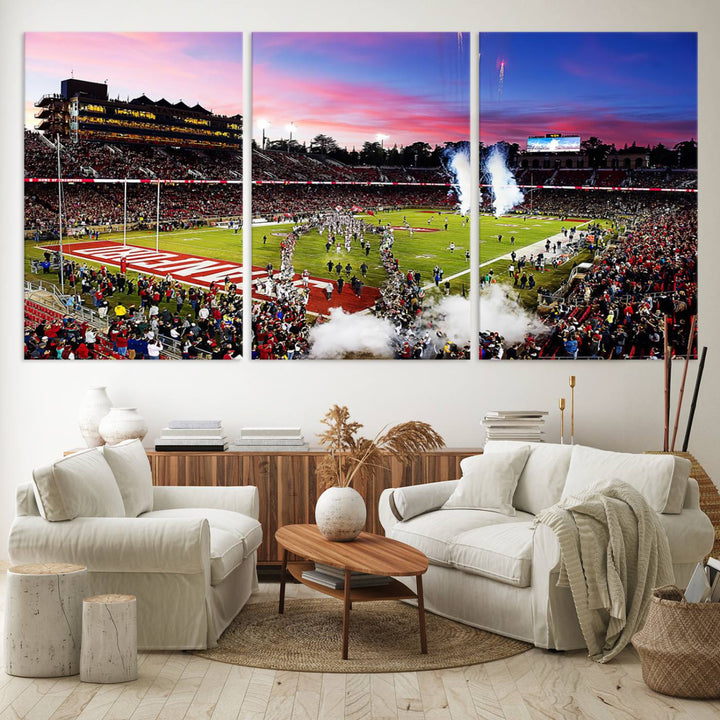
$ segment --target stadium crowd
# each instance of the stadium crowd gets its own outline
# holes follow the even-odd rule
[[[98,268],[66,259],[63,267],[65,286],[70,290],[67,303],[68,313],[62,318],[49,323],[26,324],[25,356],[57,359],[64,357],[61,352],[70,353],[77,359],[112,356],[133,359],[155,359],[168,350],[185,359],[208,357],[215,359],[231,359],[240,356],[242,345],[242,302],[236,286],[227,280],[220,284],[212,283],[208,289],[182,285],[169,275],[163,278],[140,274],[135,277],[103,267]],[[102,325],[99,329],[77,319],[74,312],[82,305],[93,307]],[[59,354],[55,352],[57,343],[49,342],[56,337],[65,341]],[[95,343],[100,338],[102,354],[96,352]]]
[[[157,178],[178,180],[207,178],[218,179],[242,179],[242,154],[236,151],[204,150],[169,146],[164,147],[148,144],[113,144],[89,142],[72,143],[61,140],[60,155],[62,176],[68,178],[153,179]],[[57,146],[36,132],[25,130],[25,178],[56,178],[58,173],[57,158]]]
[[[526,193],[523,202],[514,208],[513,213],[525,215],[543,215],[567,219],[579,218],[590,219],[607,219],[623,224],[635,217],[641,217],[648,213],[654,214],[677,210],[689,210],[696,206],[697,198],[695,194],[670,194],[638,191],[626,192],[599,192],[576,190],[559,190],[541,189]],[[481,195],[483,212],[492,213],[492,199],[484,189]]]
[[[545,306],[544,322],[548,329],[546,333],[528,334],[521,343],[507,345],[498,333],[482,333],[480,338],[481,356],[486,359],[543,358],[547,357],[624,359],[629,358],[662,358],[664,350],[664,321],[669,320],[669,342],[673,355],[685,355],[691,318],[697,311],[697,210],[693,207],[645,212],[637,216],[633,228],[623,237],[600,252],[587,272],[579,274],[566,296]]]
[[[407,207],[451,207],[457,200],[455,195],[446,188],[424,187],[383,187],[300,185],[278,186],[259,185],[253,189],[253,212],[270,220],[301,219],[339,205],[348,208],[353,206],[364,209]],[[162,223],[202,222],[242,217],[242,185],[162,185],[160,215]],[[83,232],[87,228],[118,226],[123,223],[123,185],[70,184],[63,184],[64,226],[70,234]],[[25,227],[26,231],[51,232],[57,228],[58,191],[56,185],[32,184],[26,187],[25,206]],[[127,194],[127,219],[129,225],[138,229],[156,221],[157,186],[143,185],[128,185]]]
[[[506,343],[499,332],[481,332],[480,347],[483,358],[654,358],[662,356],[664,318],[669,317],[674,353],[684,353],[691,314],[695,313],[697,281],[697,199],[695,194],[630,191],[638,187],[696,189],[697,171],[664,169],[610,170],[519,170],[518,183],[629,188],[618,193],[533,188],[515,210],[518,214],[609,219],[627,233],[597,254],[591,269],[578,277],[561,300],[552,303],[540,287],[545,333],[528,334],[521,343]],[[372,312],[391,321],[396,329],[397,358],[461,358],[470,355],[467,340],[443,337],[432,311],[436,293],[425,293],[420,275],[400,266],[393,253],[393,237],[390,228],[357,226],[349,208],[452,207],[458,199],[446,186],[265,184],[253,186],[253,212],[270,220],[304,221],[284,240],[282,267],[256,288],[262,299],[253,305],[253,357],[297,359],[308,356],[311,324],[326,320],[307,316],[308,283],[293,284],[292,250],[304,231],[320,227],[356,247],[367,232],[380,233],[380,242],[374,244],[388,276]],[[209,290],[184,286],[169,277],[132,276],[67,260],[62,271],[73,289],[65,317],[26,321],[26,358],[87,358],[108,356],[140,359],[162,357],[169,348],[182,357],[236,358],[242,343],[242,302],[237,290],[230,282],[212,286]],[[62,143],[60,150],[63,177],[197,180],[242,178],[242,156],[239,152],[83,143]],[[348,182],[445,183],[447,178],[442,168],[355,167],[324,157],[269,150],[253,151],[253,177],[255,181],[286,180]],[[242,216],[242,186],[238,184],[162,184],[161,219],[165,230]],[[123,184],[63,183],[64,231],[78,236],[123,223]],[[25,183],[25,228],[37,234],[57,231],[58,195],[56,184]],[[25,173],[28,178],[57,177],[57,147],[37,134],[25,131]],[[128,222],[139,229],[155,222],[157,187],[149,183],[127,185]],[[101,332],[75,317],[73,310],[80,304],[93,304],[105,327]],[[489,192],[482,190],[483,211],[491,211]],[[442,270],[433,279],[442,293]]]

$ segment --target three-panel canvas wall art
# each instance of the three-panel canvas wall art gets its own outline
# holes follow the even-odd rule
[[[24,350],[27,359],[197,359],[310,360],[314,359],[497,360],[647,359],[696,353],[691,327],[697,315],[697,33],[480,33],[479,73],[473,72],[470,33],[252,33],[252,107],[243,107],[243,33],[26,33],[25,42]],[[479,127],[471,134],[471,98],[479,98]],[[250,162],[243,156],[252,137]]]

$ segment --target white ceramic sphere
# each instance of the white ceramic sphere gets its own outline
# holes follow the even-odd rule
[[[366,508],[363,498],[357,491],[350,487],[331,487],[322,493],[317,501],[315,509],[315,519],[319,530],[326,539],[333,541],[350,541],[357,537],[364,528],[366,519]]]
[[[99,430],[100,434],[108,445],[113,445],[131,439],[143,439],[147,433],[148,427],[144,418],[138,413],[136,408],[119,408],[113,407],[107,415],[100,420]]]

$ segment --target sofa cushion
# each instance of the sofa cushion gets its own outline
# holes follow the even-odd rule
[[[512,499],[521,473],[530,452],[527,444],[504,453],[486,454],[469,457],[461,461],[462,476],[451,496],[443,505],[442,509],[470,508],[494,511],[510,516],[516,515],[512,503]]]
[[[149,460],[140,440],[132,439],[112,446],[107,445],[102,448],[103,455],[112,470],[123,500],[126,517],[136,517],[142,513],[153,510],[153,498],[152,473]]]
[[[677,514],[681,512],[691,466],[690,460],[669,455],[651,455],[613,452],[577,445],[573,449],[566,483],[562,494],[562,498],[578,494],[600,480],[620,480],[630,485],[641,493],[650,506],[657,512],[662,513]]]
[[[101,453],[94,447],[60,459],[49,465],[34,470],[33,474],[37,503],[42,516],[48,521],[58,521],[71,520],[77,517],[125,517],[125,511],[121,494],[110,467]]]
[[[440,509],[447,500],[457,486],[459,480],[449,480],[395,488],[390,495],[389,502],[392,513],[399,520],[407,520],[424,513]]]
[[[238,538],[234,533],[211,527],[210,532],[211,551],[210,555],[211,563],[211,585],[215,586],[219,584],[237,567],[243,562],[246,556],[244,540]]]
[[[542,510],[555,504],[560,500],[564,488],[572,454],[573,446],[550,443],[529,443],[530,453],[518,480],[512,503],[517,510],[537,514]],[[528,445],[529,444],[513,441],[487,441],[484,447],[484,453],[498,453]]]
[[[450,549],[450,559],[453,566],[468,573],[487,577],[516,587],[526,587],[530,586],[533,542],[533,521],[526,521],[491,525],[467,531],[457,536]]]
[[[532,516],[521,512],[512,517],[490,511],[463,509],[441,510],[421,515],[394,525],[390,533],[391,538],[407,544],[421,551],[427,556],[430,564],[453,567],[452,549],[457,537],[471,530],[483,527],[532,521]]]
[[[234,559],[238,559],[237,564],[241,562],[258,548],[262,542],[262,528],[259,522],[253,518],[233,511],[208,508],[175,508],[144,513],[139,517],[146,518],[207,518],[210,527],[211,543],[211,558],[216,555],[221,559],[215,572],[222,574],[222,569]],[[237,542],[229,543],[228,534],[241,544],[235,548]]]

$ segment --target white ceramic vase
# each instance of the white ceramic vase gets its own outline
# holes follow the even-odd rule
[[[109,412],[101,421],[99,427],[100,434],[107,444],[112,445],[131,439],[143,439],[147,433],[148,427],[144,418],[138,413],[136,408],[122,408],[112,407]]]
[[[319,530],[326,539],[333,541],[350,541],[357,537],[364,528],[366,519],[366,508],[363,498],[357,491],[350,487],[339,487],[335,486],[324,491],[317,500],[315,511],[315,519]]]
[[[102,446],[105,442],[98,430],[99,424],[101,420],[109,411],[112,406],[112,403],[107,394],[105,385],[98,387],[92,387],[87,390],[81,406],[78,413],[78,422],[81,434],[88,447],[95,447]]]

